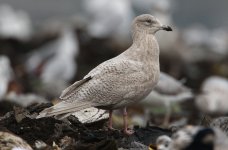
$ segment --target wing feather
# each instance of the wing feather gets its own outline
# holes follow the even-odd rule
[[[92,77],[90,76],[88,77],[76,82],[67,88],[61,93],[60,98],[60,99],[64,99],[62,100],[67,99],[71,94],[72,96],[73,91],[74,93],[76,89],[85,83],[92,79]]]

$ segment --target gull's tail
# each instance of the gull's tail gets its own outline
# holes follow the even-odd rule
[[[63,101],[49,108],[47,108],[40,112],[38,116],[36,117],[37,119],[40,118],[53,116],[67,114],[76,112],[81,110],[84,109],[91,107],[93,107],[92,103],[91,102],[81,101],[75,101],[71,102]]]
[[[88,77],[76,82],[67,88],[63,91],[60,97],[60,99],[65,100],[49,108],[45,109],[41,112],[39,114],[36,118],[49,117],[51,116],[62,115],[73,113],[78,111],[84,109],[91,107],[95,106],[94,105],[92,102],[88,101],[84,100],[86,99],[80,100],[75,100],[69,99],[74,92],[77,91],[78,88],[84,84],[88,82],[93,78],[89,77]]]

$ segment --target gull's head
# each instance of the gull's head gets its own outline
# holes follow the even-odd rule
[[[140,32],[146,34],[155,34],[157,31],[162,30],[168,31],[172,31],[172,28],[170,26],[164,25],[156,18],[153,16],[149,14],[145,14],[138,16],[133,20],[132,27],[132,31],[133,33],[138,32]]]

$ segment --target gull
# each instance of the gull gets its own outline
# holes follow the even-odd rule
[[[201,94],[197,96],[196,100],[195,102],[197,107],[203,112],[209,114],[224,114],[228,112],[228,103],[227,99],[228,93],[228,80],[225,78],[217,76],[211,76],[204,81],[201,88]]]
[[[115,0],[111,4],[109,0],[83,0],[83,6],[85,13],[88,17],[88,23],[87,30],[91,37],[100,38],[111,38],[117,41],[118,42],[123,42],[128,41],[130,33],[128,29],[131,24],[131,20],[135,17],[134,13],[132,9],[131,2],[130,0]],[[108,13],[108,18],[107,16]]]
[[[56,49],[56,51],[55,56],[50,59],[44,66],[43,71],[41,75],[41,79],[45,82],[60,80],[65,81],[65,82],[71,80],[75,74],[77,67],[74,60],[77,55],[79,51],[79,45],[78,40],[74,33],[74,30],[70,27],[64,27],[62,30],[60,37],[54,48]]]
[[[156,142],[157,150],[169,150],[170,142],[171,144],[172,140],[169,136],[165,135],[163,135],[159,136],[156,140]]]
[[[227,45],[228,35],[225,28],[218,28],[213,30],[209,29],[204,26],[200,24],[196,24],[198,25],[193,25],[183,31],[182,36],[183,43],[185,43],[182,48],[184,53],[181,53],[182,57],[187,61],[191,62],[191,63],[195,62],[204,61],[210,61],[216,62],[227,58],[228,52],[228,43]]]
[[[194,135],[200,130],[200,127],[198,126],[193,126],[190,125],[186,126],[180,129],[174,133],[173,132],[171,139],[172,137],[172,142],[170,143],[169,148],[171,150],[181,150],[185,148],[190,144],[192,140]]]
[[[91,71],[81,80],[76,82],[64,90],[60,96],[61,102],[53,106],[42,111],[37,117],[37,118],[68,114],[91,107],[95,107],[107,110],[109,110],[109,122],[108,127],[112,130],[112,111],[116,109],[123,109],[124,133],[130,135],[134,133],[134,131],[128,129],[127,118],[127,112],[126,107],[141,100],[148,95],[157,83],[159,78],[160,71],[159,60],[159,46],[155,37],[155,33],[160,30],[172,31],[171,27],[161,24],[159,20],[150,14],[144,14],[134,18],[132,25],[132,32],[133,44],[125,51],[119,55],[100,64]]]
[[[25,41],[29,39],[32,33],[32,24],[29,16],[28,13],[27,13],[22,10],[14,10],[10,5],[4,4],[2,5],[0,5],[0,37],[6,39],[11,38],[23,41]]]
[[[39,65],[43,63],[44,63],[43,67],[42,68],[41,79],[45,82],[57,81],[59,80],[67,82],[72,79],[72,78],[75,74],[77,67],[74,61],[75,57],[79,52],[79,45],[77,37],[74,35],[74,31],[73,28],[67,26],[62,28],[61,31],[59,38],[52,42],[47,44],[40,48],[36,49],[33,53],[29,54],[28,59],[26,62],[26,67],[28,72],[34,72]]]
[[[171,76],[165,73],[161,72],[160,75],[160,77],[158,83],[155,87],[154,90],[149,93],[149,95],[140,102],[140,105],[144,106],[146,108],[151,108],[152,106],[161,105],[165,106],[166,108],[166,114],[163,123],[164,126],[167,126],[170,118],[171,112],[171,104],[175,102],[180,102],[189,99],[193,97],[193,94],[190,89],[182,84],[182,83]],[[146,113],[148,113],[148,109],[146,109]]]
[[[185,150],[202,149],[213,150],[214,148],[214,142],[216,138],[216,136],[214,130],[211,128],[204,128],[202,129],[201,129],[193,136],[190,144],[185,148],[183,149]]]
[[[74,76],[77,71],[77,64],[75,61],[75,57],[78,55],[79,51],[79,45],[77,37],[74,32],[74,28],[69,25],[67,25],[62,27],[61,32],[59,38],[54,41],[47,44],[42,47],[35,50],[30,54],[28,56],[26,63],[27,72],[32,73],[39,71],[41,71],[40,76],[41,81],[42,79],[44,93],[48,93],[48,95],[51,95],[55,97],[55,96],[60,94],[63,88],[66,88],[69,82]]]
[[[228,136],[228,117],[224,116],[223,117],[219,117],[214,119],[210,122],[209,126],[214,128],[218,128],[222,131]]]
[[[3,55],[0,55],[0,69],[1,67],[0,72],[0,100],[4,97],[7,92],[9,82],[13,79],[13,77],[14,73],[12,67],[11,69],[10,61],[8,57]]]
[[[218,150],[223,150],[227,149],[227,142],[228,138],[226,136],[220,129],[216,128],[207,128],[200,126],[193,126],[189,125],[180,129],[174,133],[173,134],[171,138],[171,142],[168,147],[169,150],[189,150],[202,149],[213,150],[211,149]]]

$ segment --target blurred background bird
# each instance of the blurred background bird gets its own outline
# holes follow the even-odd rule
[[[25,141],[19,137],[10,133],[6,132],[4,132],[0,131],[0,146],[1,150],[32,150],[31,146]]]
[[[225,150],[227,146],[227,141],[226,143],[227,138],[226,136],[220,129],[216,128],[207,128],[199,126],[185,126],[177,131],[172,135],[170,144],[169,145],[169,150],[189,150],[196,149],[215,150]]]
[[[0,55],[0,69],[1,67],[0,72],[0,100],[6,95],[8,88],[8,86],[10,82],[13,78],[14,75],[13,70],[11,67],[10,61],[8,57],[3,55]]]
[[[166,111],[163,123],[164,126],[168,126],[169,124],[172,108],[172,103],[176,103],[180,102],[193,98],[194,95],[190,89],[182,84],[181,81],[179,81],[165,73],[161,72],[160,75],[160,77],[158,83],[155,87],[153,91],[144,99],[140,102],[140,106],[141,104],[146,110],[147,115],[152,108],[161,105],[165,107],[165,111]]]
[[[9,5],[7,4],[3,4],[1,5],[0,6],[0,36],[1,38],[12,39],[16,39],[20,41],[25,41],[29,39],[32,34],[32,23],[29,16],[25,11],[21,10],[16,10]]]
[[[75,59],[77,56],[79,52],[79,45],[77,37],[75,34],[74,29],[71,27],[66,27],[62,26],[60,34],[59,37],[54,41],[38,49],[34,50],[33,51],[32,53],[28,55],[28,58],[26,64],[27,71],[32,74],[38,74],[42,82],[43,86],[42,92],[43,90],[44,94],[45,92],[53,97],[54,97],[61,94],[62,89],[66,88],[68,84],[73,78],[75,75],[77,71],[77,65],[75,61]]]
[[[217,76],[211,76],[204,81],[201,88],[201,93],[197,96],[196,101],[195,100],[197,106],[202,112],[210,114],[226,114],[228,111],[228,103],[227,99],[228,87],[228,80],[225,78]]]
[[[170,146],[172,140],[169,136],[165,135],[163,135],[159,136],[156,140],[156,144],[157,150],[169,150],[169,146]]]

